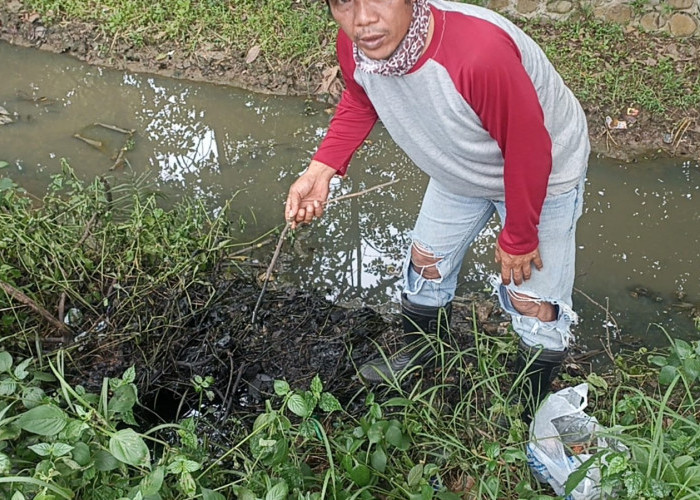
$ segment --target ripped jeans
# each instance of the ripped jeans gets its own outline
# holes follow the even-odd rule
[[[570,326],[579,320],[572,308],[572,293],[575,274],[575,237],[576,223],[582,212],[584,180],[576,188],[563,194],[546,197],[538,225],[539,249],[544,267],[539,271],[533,267],[531,278],[518,286],[512,283],[506,287],[501,283],[500,274],[490,279],[503,309],[511,315],[513,328],[527,346],[559,351],[566,350],[571,340]],[[404,265],[404,292],[409,302],[434,307],[444,306],[454,298],[459,274],[465,252],[496,211],[503,225],[506,215],[504,202],[458,195],[446,190],[436,181],[431,179],[427,188]],[[510,297],[551,303],[556,306],[557,316],[554,321],[545,322],[535,317],[522,315],[513,306]],[[434,278],[426,278],[412,266],[412,251],[433,256],[437,261],[433,270]]]

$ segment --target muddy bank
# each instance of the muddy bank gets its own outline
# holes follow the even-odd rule
[[[334,60],[319,60],[309,67],[281,63],[261,57],[246,63],[247,53],[236,53],[213,45],[201,47],[192,54],[173,44],[154,46],[137,46],[118,38],[111,38],[97,25],[73,22],[46,25],[38,14],[25,10],[19,0],[11,0],[0,6],[0,39],[15,44],[71,55],[87,63],[136,72],[152,73],[176,78],[222,84],[267,93],[306,96],[333,104],[342,92],[343,84]],[[700,159],[700,112],[696,109],[673,109],[662,115],[650,113],[630,102],[630,107],[636,109],[634,116],[627,115],[628,110],[614,110],[602,109],[593,102],[582,102],[588,117],[590,137],[595,153],[627,161],[664,155],[692,159]],[[697,58],[700,53],[700,40],[692,40],[684,45],[686,53],[668,54],[671,58]],[[643,46],[656,39],[652,34],[629,33],[626,40],[628,44]],[[628,126],[625,130],[612,128],[605,122],[608,116],[614,120],[625,121]],[[669,51],[677,51],[675,44],[666,44]]]
[[[294,389],[307,390],[314,376],[319,375],[326,390],[333,393],[348,411],[364,411],[363,382],[357,377],[357,367],[377,355],[378,345],[387,352],[396,351],[401,330],[399,315],[383,315],[369,307],[349,309],[332,303],[317,294],[286,285],[266,290],[253,322],[252,313],[260,293],[259,284],[245,274],[233,279],[212,278],[207,285],[192,286],[185,290],[177,291],[167,286],[143,299],[149,304],[145,316],[137,320],[121,312],[118,303],[113,308],[113,313],[101,319],[106,328],[97,335],[77,336],[75,343],[65,346],[71,354],[70,381],[98,394],[104,377],[120,377],[129,366],[137,366],[137,384],[146,415],[151,414],[155,420],[172,421],[198,408],[199,400],[191,382],[197,376],[214,378],[209,389],[215,397],[207,405],[215,409],[215,418],[223,422],[230,415],[256,413],[263,410],[265,401],[274,397],[273,381],[286,380]],[[508,319],[489,295],[479,293],[455,299],[450,332],[440,336],[445,357],[466,356],[474,344],[474,329],[491,334],[515,345],[513,334],[508,329]],[[421,375],[423,383],[430,384],[441,373],[438,363],[426,365]],[[575,373],[581,369],[571,356],[566,368]],[[417,374],[404,382],[411,384],[417,380]],[[504,356],[503,364],[514,364]]]

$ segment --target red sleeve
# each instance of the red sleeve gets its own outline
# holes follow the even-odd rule
[[[355,66],[352,50],[352,41],[340,30],[337,41],[337,50],[338,58],[346,88],[343,93],[334,115],[330,123],[329,129],[313,159],[319,161],[336,169],[340,175],[344,175],[353,154],[362,144],[372,129],[377,120],[377,114],[364,90],[353,78]]]
[[[458,74],[451,75],[461,93],[480,118],[484,127],[497,142],[503,155],[505,200],[507,214],[504,227],[499,236],[499,243],[506,252],[516,255],[522,255],[535,250],[539,244],[537,228],[552,166],[551,147],[551,138],[544,124],[544,115],[533,83],[522,64],[519,50],[512,39],[503,30],[485,21],[473,20],[468,30],[460,29],[460,46],[475,47],[479,49],[470,51],[467,61],[459,63]],[[453,61],[452,67],[456,68],[457,61]]]

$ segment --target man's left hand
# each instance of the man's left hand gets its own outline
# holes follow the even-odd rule
[[[503,285],[509,285],[512,281],[518,286],[531,277],[532,268],[533,264],[537,270],[541,270],[543,266],[540,254],[538,249],[523,255],[515,255],[507,253],[501,248],[499,243],[496,240],[495,255],[495,262],[501,264],[501,274]]]

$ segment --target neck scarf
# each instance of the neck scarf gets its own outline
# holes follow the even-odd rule
[[[368,57],[353,43],[354,59],[359,69],[364,72],[386,76],[401,76],[406,74],[416,63],[423,52],[426,43],[430,19],[430,10],[427,0],[413,0],[413,17],[408,32],[389,59],[375,60]]]

